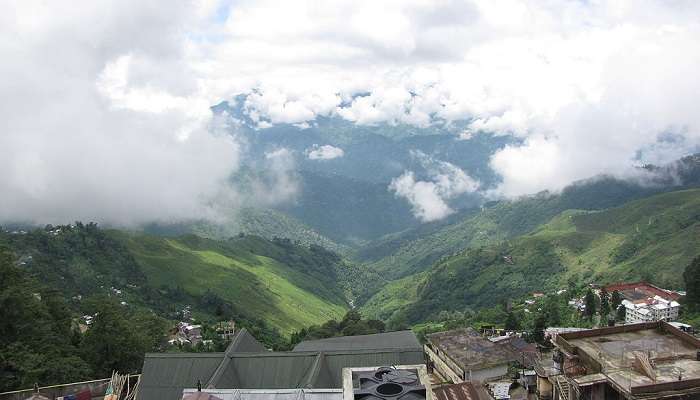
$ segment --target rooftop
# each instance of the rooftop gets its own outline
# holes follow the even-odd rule
[[[664,322],[655,322],[597,329],[586,331],[559,335],[556,340],[556,344],[583,367],[584,374],[574,378],[580,385],[591,380],[590,376],[603,377],[620,391],[635,394],[671,390],[679,390],[690,387],[700,390],[700,363],[697,359],[697,353],[700,348],[700,341]]]
[[[606,286],[605,289],[608,293],[619,292],[623,298],[635,303],[645,301],[650,298],[658,296],[664,299],[676,301],[681,297],[679,293],[663,289],[646,282],[636,282],[634,283],[619,283]]]
[[[273,390],[263,389],[259,390],[247,389],[203,389],[202,392],[212,395],[222,400],[342,400],[342,389],[281,389]],[[185,389],[182,398],[184,398],[189,395],[198,393],[196,389]]]
[[[493,400],[493,398],[485,388],[480,384],[476,382],[461,382],[463,383],[444,385],[433,389],[433,393],[436,400]]]
[[[225,353],[152,353],[146,355],[138,400],[180,400],[184,388],[195,387],[198,380],[208,389],[283,389],[340,388],[342,384],[342,369],[348,367],[365,367],[381,365],[395,365],[420,364],[424,362],[422,348],[363,349],[335,350],[330,346],[325,346],[323,351],[270,352],[266,351],[247,352],[255,347],[256,340],[246,332],[246,337],[236,337]],[[233,347],[235,343],[248,344]],[[350,340],[341,340],[341,344]]]
[[[384,349],[400,348],[401,349],[414,349],[421,351],[422,347],[415,335],[411,330],[399,331],[365,335],[349,336],[329,338],[316,340],[303,341],[295,346],[294,351],[324,351],[331,350],[335,351],[346,350],[361,350]]]
[[[494,342],[482,337],[474,329],[466,328],[428,335],[428,339],[432,345],[437,347],[462,367],[465,371],[471,369],[482,369],[517,361],[523,361],[523,353],[535,352],[536,348],[524,342],[521,338],[513,337],[508,340],[501,340]]]

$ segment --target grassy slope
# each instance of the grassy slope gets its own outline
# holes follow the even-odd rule
[[[573,278],[578,282],[608,282],[620,280],[646,279],[667,287],[681,287],[681,273],[692,257],[697,254],[700,243],[700,190],[687,190],[653,196],[601,212],[565,211],[530,233],[506,242],[464,251],[438,262],[425,276],[404,279],[386,287],[369,300],[364,310],[370,316],[390,316],[416,321],[423,319],[443,309],[460,309],[493,305],[500,301],[514,298],[534,290],[548,290],[565,287],[568,280]],[[383,307],[378,307],[382,300],[394,295],[399,290],[417,294],[415,302],[389,302]],[[507,262],[504,256],[512,256],[513,264]]]
[[[224,249],[217,248],[221,242],[198,241],[198,246],[188,245],[184,239],[165,239],[143,235],[131,235],[125,238],[128,248],[139,262],[151,285],[158,286],[179,286],[192,295],[200,295],[210,290],[251,314],[263,319],[284,333],[310,325],[341,317],[346,309],[343,299],[330,293],[312,293],[311,287],[323,288],[323,283],[308,275],[303,274],[272,258],[261,256],[245,250],[237,250],[234,245]]]
[[[633,200],[646,198],[655,194],[700,186],[700,155],[688,157],[666,166],[653,168],[657,171],[654,185],[642,185],[610,177],[601,177],[574,183],[556,195],[544,193],[511,201],[503,201],[491,204],[481,210],[468,211],[452,217],[446,221],[424,225],[399,233],[386,236],[358,250],[354,257],[390,279],[396,279],[427,269],[442,257],[470,247],[476,247],[495,243],[529,232],[562,212],[572,209],[591,210],[602,210],[619,206]],[[676,186],[679,180],[684,186]]]
[[[418,289],[424,280],[426,273],[418,273],[388,283],[377,293],[373,296],[362,306],[361,311],[363,315],[369,318],[374,318],[386,321],[390,319],[394,312],[410,305],[418,297]]]

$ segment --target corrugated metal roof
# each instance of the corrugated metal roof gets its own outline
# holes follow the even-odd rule
[[[138,400],[177,400],[181,398],[183,388],[196,386],[198,378],[207,389],[285,389],[308,388],[342,388],[342,369],[349,367],[366,367],[413,364],[422,364],[424,360],[422,349],[416,340],[414,345],[404,331],[396,343],[408,345],[408,348],[378,350],[368,344],[369,349],[332,351],[310,351],[246,353],[238,350],[255,348],[255,343],[248,342],[245,346],[238,347],[235,340],[224,353],[147,354],[144,363],[143,373]],[[361,340],[353,342],[355,347],[358,343],[369,343],[367,337],[376,335],[365,335]],[[350,342],[344,339],[341,344]],[[414,340],[416,335],[410,334]]]
[[[152,353],[145,356],[140,385],[138,399],[142,400],[179,399],[182,393],[183,388],[196,386],[198,379],[204,385],[211,383],[212,378],[217,372],[224,370],[229,359],[226,355],[244,352],[257,352],[266,350],[259,342],[243,328],[235,336],[225,353],[190,353],[170,354]]]
[[[423,349],[414,333],[410,330],[403,331],[399,331],[365,335],[337,337],[324,339],[303,341],[295,346],[294,351],[333,351],[356,350],[402,349]]]
[[[267,349],[251,335],[247,330],[248,329],[243,328],[237,333],[228,348],[226,353],[236,352],[237,353],[248,353],[263,352]]]
[[[305,380],[318,355],[314,353],[299,354],[289,353],[261,353],[249,354],[236,354],[232,356],[227,368],[218,381],[214,382],[214,386],[218,388],[265,389],[284,389],[304,387]]]
[[[215,383],[222,379],[222,377],[227,369],[231,359],[231,356],[236,353],[252,353],[265,351],[264,345],[260,344],[245,328],[238,332],[228,347],[220,364],[207,381],[205,387],[210,388],[216,387]]]
[[[198,353],[195,358],[189,353],[179,354],[146,354],[139,386],[138,400],[180,399],[184,387],[196,387],[198,378],[204,384],[211,376],[223,359],[224,353]]]
[[[314,383],[314,387],[338,387],[342,387],[342,368],[385,366],[423,364],[425,361],[422,349],[418,351],[414,350],[397,350],[350,352],[324,353],[324,365],[327,373],[324,382],[319,381]]]
[[[223,400],[342,400],[342,389],[291,389],[269,390],[230,389],[206,389],[201,391],[213,395]],[[196,389],[185,389],[184,394],[196,393]]]

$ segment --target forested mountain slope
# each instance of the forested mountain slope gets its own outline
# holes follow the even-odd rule
[[[283,238],[291,239],[304,246],[317,245],[338,253],[345,253],[349,251],[347,247],[336,242],[321,234],[314,229],[289,214],[270,208],[245,207],[237,210],[231,210],[229,220],[213,222],[204,220],[192,222],[173,224],[150,224],[144,227],[144,232],[161,236],[175,237],[190,234],[195,234],[202,237],[219,240],[224,240],[240,234],[258,236],[270,240]]]
[[[466,249],[499,242],[529,232],[565,210],[573,209],[590,210],[601,210],[621,205],[629,201],[643,198],[659,193],[700,186],[700,156],[694,155],[662,167],[644,167],[655,172],[644,180],[626,180],[603,176],[572,184],[558,194],[542,193],[517,199],[488,203],[480,209],[467,210],[444,221],[425,225],[399,233],[386,236],[359,249],[355,254],[355,258],[381,273],[389,279],[394,279],[425,270],[442,257]]]
[[[0,245],[5,245],[16,258],[18,266],[41,280],[43,284],[59,290],[79,311],[81,299],[96,295],[113,295],[130,306],[155,310],[160,315],[173,316],[186,305],[190,305],[199,318],[234,318],[260,331],[275,329],[287,334],[306,326],[341,317],[348,307],[338,273],[346,267],[338,256],[318,246],[303,247],[286,240],[271,241],[255,236],[243,236],[224,241],[205,239],[192,235],[175,238],[166,238],[137,233],[101,229],[93,224],[71,226],[48,227],[27,232],[0,232]]]
[[[439,261],[422,275],[406,278],[386,287],[366,303],[364,308],[370,316],[388,319],[396,323],[414,323],[428,318],[443,310],[457,310],[486,307],[536,291],[544,291],[565,288],[569,279],[580,283],[643,279],[670,288],[681,288],[683,269],[700,250],[700,190],[694,189],[660,194],[602,211],[566,210],[531,232],[498,243],[468,249]],[[415,301],[395,302],[395,306],[383,306],[388,292],[415,292]]]

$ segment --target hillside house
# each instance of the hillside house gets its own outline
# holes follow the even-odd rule
[[[610,285],[606,287],[606,292],[611,293],[617,291],[623,299],[622,304],[626,312],[625,323],[635,323],[661,321],[674,321],[678,318],[680,306],[678,302],[681,296],[680,293],[660,288],[645,282],[636,282],[634,283],[625,283]]]
[[[216,330],[218,336],[222,339],[226,341],[230,341],[235,335],[235,321],[229,321],[223,322],[223,321],[218,323]]]

